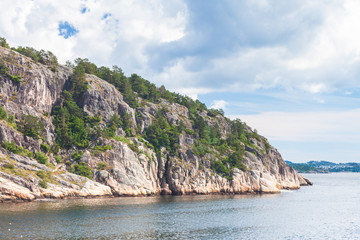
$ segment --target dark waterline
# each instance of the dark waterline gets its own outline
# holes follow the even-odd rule
[[[262,195],[220,195],[198,196],[165,196],[130,198],[56,200],[40,202],[8,204],[0,204],[0,239],[57,239],[360,239],[360,173],[338,173],[334,174],[305,175],[315,183],[313,187],[305,187],[295,191],[284,191],[280,194]]]

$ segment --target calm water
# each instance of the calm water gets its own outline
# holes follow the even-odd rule
[[[338,174],[306,175],[316,184],[311,187],[304,187],[297,191],[285,191],[280,194],[270,195],[200,196],[130,198],[67,200],[13,204],[0,204],[0,239],[57,239],[360,239],[360,174],[352,173],[336,173]]]

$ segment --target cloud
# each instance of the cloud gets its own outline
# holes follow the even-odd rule
[[[249,115],[234,115],[230,118],[238,118],[250,125],[258,130],[260,134],[269,137],[269,139],[276,141],[318,142],[336,142],[351,143],[360,141],[360,109],[352,109],[354,110],[340,111],[310,112],[264,112],[259,114]]]
[[[223,1],[157,0],[136,1],[117,0],[95,1],[96,0],[80,1],[64,0],[60,2],[40,0],[36,1],[2,0],[0,7],[7,10],[0,15],[0,35],[5,36],[12,45],[25,45],[49,50],[55,53],[61,62],[79,57],[87,57],[98,65],[118,65],[128,74],[135,72],[159,85],[163,84],[174,91],[190,92],[196,98],[198,94],[191,89],[202,89],[202,92],[249,92],[261,90],[278,89],[289,92],[294,91],[307,92],[312,94],[329,93],[340,91],[344,92],[359,87],[360,67],[360,32],[355,24],[360,21],[360,2],[354,0],[304,1],[300,0],[288,1],[258,1],[246,0],[242,1],[228,0]],[[58,26],[62,22],[71,24],[71,28]],[[70,30],[75,29],[79,32],[75,34]]]
[[[229,103],[224,100],[215,100],[212,102],[212,106],[211,104],[210,108],[219,109],[225,110],[226,106],[227,105],[229,105],[227,104]]]
[[[136,1],[116,0],[108,0],[100,2],[95,0],[81,1],[64,0],[60,2],[40,0],[36,1],[6,0],[0,2],[0,9],[9,9],[0,15],[0,35],[5,37],[12,46],[22,45],[35,47],[39,49],[43,48],[51,51],[58,56],[59,60],[63,63],[67,60],[72,60],[77,57],[86,57],[100,65],[112,66],[114,64],[121,66],[128,73],[136,72],[146,76],[148,60],[152,58],[143,53],[144,48],[152,42],[167,43],[183,37],[186,20],[186,5],[179,0],[173,0],[164,2],[159,0]],[[71,29],[75,29],[79,32],[74,36]]]
[[[315,94],[335,92],[345,88],[356,88],[360,87],[358,80],[360,73],[359,49],[360,33],[354,24],[360,21],[358,13],[360,2],[348,0],[346,1],[330,1],[326,3],[319,1],[307,1],[275,2],[262,1],[262,4],[256,4],[252,1],[228,1],[207,3],[192,1],[187,2],[189,10],[189,22],[185,31],[185,36],[177,41],[148,47],[147,54],[154,56],[151,66],[162,74],[154,75],[155,80],[162,76],[165,71],[168,79],[183,79],[186,75],[188,80],[176,82],[191,87],[209,86],[214,91],[224,91],[247,92],[262,89],[282,88],[286,91],[303,91]],[[179,70],[172,74],[174,68]]]

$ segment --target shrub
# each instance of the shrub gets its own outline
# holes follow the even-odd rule
[[[18,146],[13,142],[4,141],[1,145],[3,148],[7,150],[16,154],[18,154],[22,152],[23,150],[23,148]]]
[[[9,123],[14,123],[15,118],[14,115],[10,115],[7,120]]]
[[[44,126],[42,122],[37,117],[30,115],[22,115],[22,119],[19,124],[19,129],[24,135],[38,139],[40,134],[43,132]]]
[[[14,169],[15,168],[13,164],[7,163],[3,166],[3,167],[7,169]]]
[[[96,146],[92,149],[95,150],[96,150],[104,152],[107,150],[111,150],[112,148],[113,147],[109,145],[105,145],[103,146]]]
[[[20,76],[10,75],[12,74],[8,73],[9,69],[4,63],[1,59],[0,62],[0,74],[2,74],[2,75],[7,77],[9,79],[15,83],[19,83],[21,82],[21,78]]]
[[[50,148],[50,146],[44,143],[41,143],[40,148],[42,151],[46,153],[49,152]]]
[[[89,168],[87,164],[83,162],[80,162],[82,163],[72,165],[70,171],[72,173],[86,177],[90,179],[91,179],[92,175],[92,171],[91,168]]]
[[[79,161],[81,158],[83,154],[83,152],[76,150],[76,152],[71,155],[71,157],[73,160],[74,161]]]
[[[35,159],[42,164],[46,164],[48,159],[48,157],[41,152],[39,151],[38,150],[35,154]]]
[[[117,135],[117,136],[114,137],[115,140],[123,142],[129,144],[127,145],[133,144],[129,139],[125,138],[122,137]]]
[[[55,156],[55,159],[57,163],[59,163],[63,162],[63,161],[60,156],[56,155],[58,156]]]
[[[211,169],[221,176],[222,176],[224,177],[229,176],[230,171],[225,165],[223,161],[219,160],[211,162]]]
[[[107,164],[103,162],[99,162],[97,165],[97,169],[100,171],[101,170],[103,170],[107,168]]]
[[[48,188],[47,182],[44,180],[40,180],[38,185],[43,188]]]
[[[35,174],[42,179],[45,179],[47,177],[47,173],[45,171],[41,170],[40,170]]]
[[[7,115],[7,114],[3,108],[1,106],[0,109],[0,119],[6,119]]]
[[[2,47],[9,48],[9,46],[6,39],[2,37],[0,37],[0,46]]]

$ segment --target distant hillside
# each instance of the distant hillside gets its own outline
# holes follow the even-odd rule
[[[300,173],[319,173],[340,172],[360,172],[360,163],[348,162],[350,163],[335,163],[327,161],[310,161],[306,163],[294,163],[290,161],[286,161],[286,163]]]

